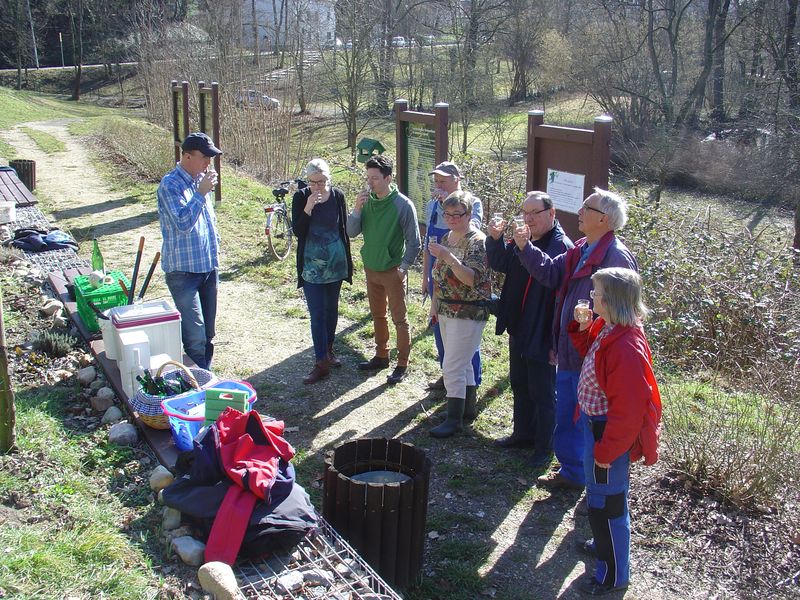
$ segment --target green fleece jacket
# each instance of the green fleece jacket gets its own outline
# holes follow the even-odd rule
[[[398,191],[396,185],[392,183],[388,196],[379,199],[373,192],[358,215],[354,212],[349,215],[347,221],[347,233],[351,238],[363,233],[364,243],[360,253],[365,267],[375,271],[385,271],[399,266],[407,270],[419,254],[421,244],[415,207],[409,199]]]

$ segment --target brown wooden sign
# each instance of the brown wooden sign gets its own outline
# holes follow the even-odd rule
[[[220,148],[219,89],[219,85],[216,81],[207,86],[205,82],[199,81],[198,88],[199,125],[198,130],[209,135],[216,146]],[[179,84],[175,79],[171,83],[173,123],[173,137],[175,160],[179,162],[182,141],[191,132],[190,125],[189,90],[189,81],[184,81]],[[214,191],[216,203],[222,201],[221,186],[222,188],[221,157],[217,155],[214,159],[214,168],[218,175],[218,181]]]
[[[594,187],[608,189],[609,177],[610,147],[612,119],[607,116],[600,116],[594,119],[594,130],[544,125],[544,111],[535,110],[528,113],[527,191],[540,190],[550,194],[556,205],[558,219],[567,234],[575,241],[584,235],[578,230],[577,215],[577,207],[560,208],[558,199],[553,192],[553,181],[556,175],[563,175],[583,182],[582,198],[588,197],[592,192]]]

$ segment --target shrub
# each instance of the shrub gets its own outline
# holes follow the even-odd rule
[[[719,387],[700,383],[676,384],[662,386],[663,393],[666,460],[678,470],[687,474],[706,492],[718,497],[721,501],[743,507],[762,502],[774,502],[792,479],[800,473],[800,421],[795,412],[785,406],[774,404],[760,396],[743,394],[725,394]]]
[[[633,206],[629,225],[621,233],[638,259],[645,286],[646,301],[653,311],[647,329],[655,354],[669,365],[688,371],[712,370],[733,378],[748,389],[796,404],[800,399],[797,371],[800,357],[800,270],[794,265],[793,252],[774,229],[765,228],[754,234],[744,228],[738,231],[713,223],[709,214],[661,205],[657,210],[653,205]]]
[[[158,127],[144,122],[118,118],[103,119],[97,135],[103,146],[111,151],[116,162],[124,162],[139,176],[153,182],[158,182],[174,165],[173,145],[169,133]]]
[[[66,356],[70,352],[77,342],[76,338],[68,334],[50,330],[51,331],[38,332],[33,341],[33,348],[50,356],[58,358]]]

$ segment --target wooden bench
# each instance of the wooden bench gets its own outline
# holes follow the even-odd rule
[[[161,464],[170,469],[174,468],[179,452],[174,444],[170,430],[157,430],[145,425],[131,405],[128,397],[122,387],[120,372],[116,361],[109,359],[106,355],[103,341],[99,333],[89,332],[78,313],[76,301],[71,300],[66,286],[79,274],[86,274],[92,270],[88,267],[78,270],[69,270],[52,272],[48,274],[48,279],[52,288],[57,295],[81,334],[88,342],[92,353],[97,363],[103,371],[109,384],[128,412],[132,416],[144,439],[152,448]]]
[[[6,168],[0,168],[0,200],[14,202],[17,207],[25,207],[34,205],[38,203],[37,199],[27,187],[21,181],[14,170]]]

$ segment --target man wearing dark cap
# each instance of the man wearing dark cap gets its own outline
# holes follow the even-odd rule
[[[157,192],[159,217],[163,241],[161,262],[168,288],[182,319],[181,326],[184,351],[200,368],[209,369],[212,360],[217,302],[219,238],[213,204],[210,194],[217,182],[217,174],[210,166],[211,159],[222,153],[205,133],[191,133],[183,141],[180,161],[162,180]]]
[[[425,214],[425,233],[423,241],[423,264],[422,291],[423,296],[433,297],[431,273],[433,267],[434,259],[428,250],[428,244],[430,240],[438,243],[449,230],[445,222],[442,203],[451,193],[461,189],[461,175],[459,167],[451,161],[444,161],[436,166],[429,174],[433,176],[434,184],[432,198],[427,204]],[[481,383],[481,359],[479,349],[471,359],[477,386],[469,386],[467,391],[468,401],[467,418],[475,418],[474,409],[476,397],[476,389]],[[473,201],[471,221],[477,229],[481,228],[483,210],[481,200],[473,195]],[[433,328],[439,363],[443,364],[444,348],[438,323],[434,323]],[[427,386],[430,390],[444,390],[443,378],[441,377]]]

